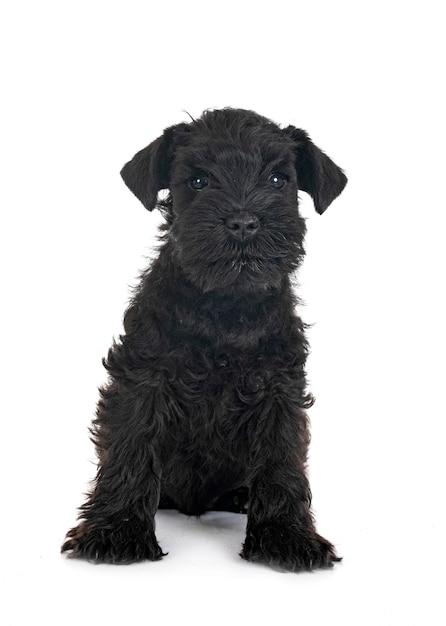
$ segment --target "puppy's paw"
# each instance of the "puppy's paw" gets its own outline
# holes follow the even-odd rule
[[[310,571],[317,568],[331,568],[334,563],[342,559],[336,555],[333,545],[313,531],[303,532],[295,526],[288,526],[270,523],[257,526],[249,529],[241,554],[242,558],[249,561],[265,563],[275,568],[295,572],[305,570]]]
[[[141,527],[141,523],[124,520],[115,527],[97,527],[87,522],[83,522],[68,532],[66,540],[62,547],[61,552],[68,552],[68,556],[72,558],[83,558],[90,561],[100,563],[127,564],[145,560],[158,561],[165,555],[158,544],[153,530]]]

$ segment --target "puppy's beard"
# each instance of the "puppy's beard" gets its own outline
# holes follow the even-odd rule
[[[180,245],[176,251],[179,265],[186,278],[202,292],[208,292],[222,290],[227,290],[245,292],[256,292],[279,286],[283,275],[276,264],[257,257],[248,257],[241,255],[228,259],[220,259],[216,261],[206,262],[202,257],[198,263],[182,252]]]
[[[279,229],[271,229],[245,242],[240,242],[227,235],[224,228],[218,225],[208,229],[189,229],[180,222],[175,222],[170,236],[175,252],[176,262],[188,280],[203,292],[229,289],[233,292],[253,292],[279,286],[285,275],[290,274],[298,265],[303,251],[299,232],[283,234]]]

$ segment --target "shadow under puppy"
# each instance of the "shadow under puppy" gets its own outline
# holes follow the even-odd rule
[[[158,508],[175,508],[188,515],[200,515],[209,510],[247,511],[247,531],[241,557],[293,571],[331,566],[338,559],[332,544],[317,534],[311,511],[311,492],[305,470],[309,435],[306,410],[313,402],[306,388],[305,365],[308,350],[303,323],[295,312],[296,301],[289,279],[304,257],[305,223],[298,210],[298,189],[310,193],[317,212],[322,214],[348,182],[342,170],[312,142],[306,132],[291,126],[283,129],[255,112],[233,109],[206,111],[199,120],[172,126],[124,166],[121,173],[125,183],[149,211],[158,206],[165,218],[164,235],[158,258],[144,273],[124,317],[125,334],[111,348],[104,363],[110,378],[103,390],[91,431],[100,461],[93,489],[81,509],[79,525],[69,531],[62,550],[93,561],[117,563],[161,559],[164,555],[155,535],[154,517]],[[158,200],[159,190],[169,189],[166,200]]]

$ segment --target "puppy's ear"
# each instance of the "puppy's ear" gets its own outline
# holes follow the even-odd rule
[[[306,132],[289,125],[284,131],[295,141],[296,162],[295,162],[299,189],[309,193],[313,200],[316,211],[321,215],[331,203],[343,190],[347,182],[347,178],[343,171],[321,150],[315,146]]]
[[[181,130],[189,129],[187,124],[179,124],[166,129],[162,135],[136,154],[129,162],[125,164],[120,173],[126,185],[142,203],[146,209],[152,210],[156,207],[158,192],[162,189],[169,188],[170,167],[173,160],[175,147]]]

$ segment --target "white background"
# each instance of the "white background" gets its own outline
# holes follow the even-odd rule
[[[0,620],[4,626],[28,624],[306,624],[340,623],[354,626],[444,625],[445,491],[444,379],[445,367],[444,297],[445,183],[444,19],[441,1],[233,2],[16,1],[1,4],[1,286],[2,290],[1,501]],[[118,336],[128,293],[154,244],[159,215],[147,213],[122,183],[118,172],[125,161],[170,125],[200,114],[203,109],[230,106],[254,109],[282,124],[301,126],[350,176],[346,190],[321,218],[314,212],[310,198],[302,193],[302,211],[308,219],[307,260],[301,275],[301,292],[307,303],[301,314],[312,326],[309,377],[317,402],[311,410],[312,434],[310,473],[319,531],[335,543],[345,560],[332,571],[284,575],[239,559],[245,521],[242,516],[213,513],[198,520],[167,511],[157,516],[158,538],[168,556],[161,562],[117,567],[69,561],[58,550],[94,473],[94,451],[86,433],[105,374],[101,362],[114,335]]]

